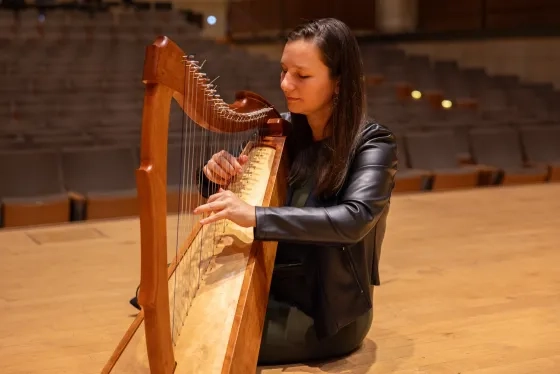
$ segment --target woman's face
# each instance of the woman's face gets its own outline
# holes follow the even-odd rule
[[[285,46],[281,60],[281,88],[285,95],[289,111],[295,113],[306,115],[313,115],[331,109],[333,96],[338,90],[336,82],[330,78],[329,68],[321,61],[321,54],[319,48],[311,41],[298,40],[289,42]]]

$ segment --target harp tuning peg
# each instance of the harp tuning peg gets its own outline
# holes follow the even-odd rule
[[[193,60],[194,59],[194,55],[190,54],[191,55],[186,55],[182,56],[183,63],[184,62],[188,62]]]

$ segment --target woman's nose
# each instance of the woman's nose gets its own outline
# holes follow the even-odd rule
[[[281,85],[280,83],[281,89],[285,92],[289,92],[293,90],[294,88],[293,84],[292,84],[288,74],[285,74],[281,79]]]

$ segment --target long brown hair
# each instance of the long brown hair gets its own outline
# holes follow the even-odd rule
[[[363,65],[358,42],[349,27],[339,20],[332,18],[323,18],[298,25],[288,36],[286,41],[304,40],[314,42],[321,52],[323,62],[329,69],[331,78],[339,81],[339,92],[333,103],[333,111],[325,129],[329,136],[315,144],[306,116],[301,114],[291,113],[291,121],[293,125],[288,147],[292,162],[289,180],[290,185],[301,185],[312,173],[316,173],[314,193],[319,197],[327,197],[335,195],[343,187],[350,165],[350,161],[354,155],[365,120],[365,92],[363,84]]]

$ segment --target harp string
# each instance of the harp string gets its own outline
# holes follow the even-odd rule
[[[235,138],[235,132],[233,132],[233,121],[231,121],[228,130],[228,134],[233,134],[230,136],[226,137],[225,142],[226,147],[226,151],[232,154],[233,157],[237,156],[233,149],[233,145],[232,138]],[[225,219],[224,221],[220,222],[221,233],[225,233],[226,225]],[[226,188],[226,189],[230,190],[231,181]],[[234,115],[232,112],[232,116]]]
[[[186,180],[188,177],[188,171],[184,166],[188,157],[188,150],[187,143],[189,136],[190,127],[184,110],[182,113],[182,127],[180,171],[181,175],[179,193],[179,197],[180,205],[177,213],[179,218],[176,233],[177,231],[177,236],[175,250],[175,256],[178,258],[182,240],[184,237],[184,233],[189,225],[188,218],[184,215],[186,203],[184,193]],[[179,286],[178,271],[173,274],[173,284],[174,282],[173,293],[171,296],[173,301],[171,306],[172,340],[174,344],[176,340],[177,315],[175,312],[177,309],[177,305],[180,300],[178,299],[177,290]],[[184,80],[189,73],[188,56],[184,56],[187,57],[183,60],[184,66]],[[189,101],[185,99],[187,98],[186,86],[183,95],[183,109],[185,105],[189,105]]]
[[[208,157],[209,159],[213,155],[219,151],[220,145],[219,147],[221,135],[214,131],[210,131],[210,151]],[[209,258],[213,253],[213,246],[208,246],[206,247],[202,246],[201,249],[202,258]],[[216,238],[217,228],[218,224],[214,224],[207,228],[212,231],[208,234],[212,237],[211,243],[216,243]],[[212,123],[216,123],[220,118],[220,112],[218,108],[217,110],[213,110],[208,114],[211,118]],[[218,78],[218,77],[212,80],[207,87],[211,88],[213,84]],[[207,196],[211,195],[210,191],[208,191]],[[214,96],[212,95],[211,99],[213,100]]]
[[[197,283],[192,279],[193,273],[191,267],[193,254],[190,250],[182,248],[183,244],[193,230],[197,219],[192,212],[193,198],[193,170],[198,158],[195,155],[198,136],[194,120],[187,116],[186,112],[191,113],[198,104],[196,95],[197,91],[194,85],[185,85],[183,95],[182,126],[180,171],[171,170],[170,172],[180,172],[179,205],[177,213],[177,220],[175,254],[176,259],[183,255],[182,263],[188,266],[186,273],[178,270],[174,272],[172,281],[173,287],[170,303],[172,342],[175,344],[185,317],[183,311],[187,312],[191,303],[193,292],[191,285]],[[185,82],[191,78],[196,79],[197,70],[193,55],[183,57]],[[188,97],[195,98],[189,101]]]
[[[185,183],[186,176],[185,174],[186,170],[183,166],[187,157],[187,151],[186,142],[188,129],[187,124],[187,119],[185,115],[185,111],[182,110],[181,122],[181,141],[180,146],[181,153],[180,164],[181,166],[179,171],[173,170],[169,172],[179,172],[180,174],[178,193],[179,197],[179,205],[177,211],[177,219],[175,251],[176,259],[180,249],[181,238],[183,237],[182,232],[185,218],[183,214],[184,210],[183,187]],[[173,288],[174,292],[170,295],[171,331],[172,342],[175,343],[176,312],[177,296],[175,291],[178,287],[177,270],[173,275]],[[183,61],[184,65],[184,75],[183,79],[185,79],[188,73],[187,57],[186,55]],[[183,93],[183,107],[184,107],[186,94],[185,90]],[[168,258],[168,263],[170,262]]]
[[[208,227],[202,227],[201,230],[202,235],[200,235],[199,246],[201,250],[199,254],[193,254],[193,260],[195,257],[198,264],[198,271],[196,275],[198,280],[202,279],[201,278],[202,268],[201,270],[203,255],[202,256],[203,240],[205,236],[206,238]],[[201,152],[200,167],[204,166],[204,160],[208,158],[208,150],[213,140],[207,136],[212,134],[207,131],[203,130],[203,140],[204,144]],[[203,118],[209,117],[211,113],[207,112],[208,105],[207,105],[206,94],[205,97],[201,98],[204,102],[203,111]],[[206,80],[207,79],[205,74],[201,72],[198,77],[201,80],[197,79],[194,86],[202,84],[202,80]],[[202,195],[197,195],[199,200],[197,202],[199,206],[202,202]],[[208,196],[208,191],[206,191],[206,196]]]
[[[225,150],[237,157],[251,149],[246,145],[260,146],[260,139],[256,125],[266,116],[267,110],[261,110],[254,113],[240,113],[232,109],[225,103],[217,92],[217,77],[211,80],[200,70],[205,61],[200,65],[194,54],[183,57],[185,85],[182,100],[182,112],[180,170],[170,170],[171,173],[180,172],[179,203],[176,220],[177,224],[175,235],[175,256],[181,264],[172,275],[173,293],[170,297],[172,343],[176,344],[180,331],[189,312],[190,306],[200,286],[210,259],[215,255],[214,251],[218,248],[217,243],[226,228],[226,220],[200,228],[197,238],[188,248],[182,247],[194,230],[202,216],[192,214],[193,209],[204,202],[195,182],[196,174],[211,156],[221,150]],[[242,166],[243,172],[235,176],[227,188],[242,198],[243,187],[250,181],[258,152],[250,155],[250,159]],[[195,113],[211,125],[225,119],[230,126],[222,133],[206,129],[198,125],[195,118],[190,118],[189,113]],[[241,122],[251,124],[251,130],[236,132],[233,124]],[[208,197],[211,191],[206,191]]]
[[[188,200],[185,211],[191,218],[188,231],[183,234],[186,239],[194,229],[198,217],[191,212],[194,208],[193,200],[193,196],[197,196],[197,203],[201,195],[195,193],[195,189],[193,183],[196,165],[199,161],[200,157],[196,157],[196,148],[199,141],[198,131],[198,127],[195,122],[191,119],[190,127],[189,148],[190,152],[189,177],[189,190],[186,195]],[[197,88],[199,79],[204,78],[193,54],[191,66],[188,73],[193,75],[193,84],[189,86],[190,91],[190,97],[193,97],[191,111],[193,112],[197,107],[199,98]],[[187,289],[183,292],[187,295],[179,295],[182,299],[187,301],[188,305],[191,303],[200,280],[200,272],[189,271],[187,285]],[[187,258],[188,264],[194,264],[196,255],[192,250],[187,250],[188,255]],[[189,286],[194,285],[194,290]],[[188,307],[184,310],[188,313]],[[186,315],[182,316],[183,320]]]

